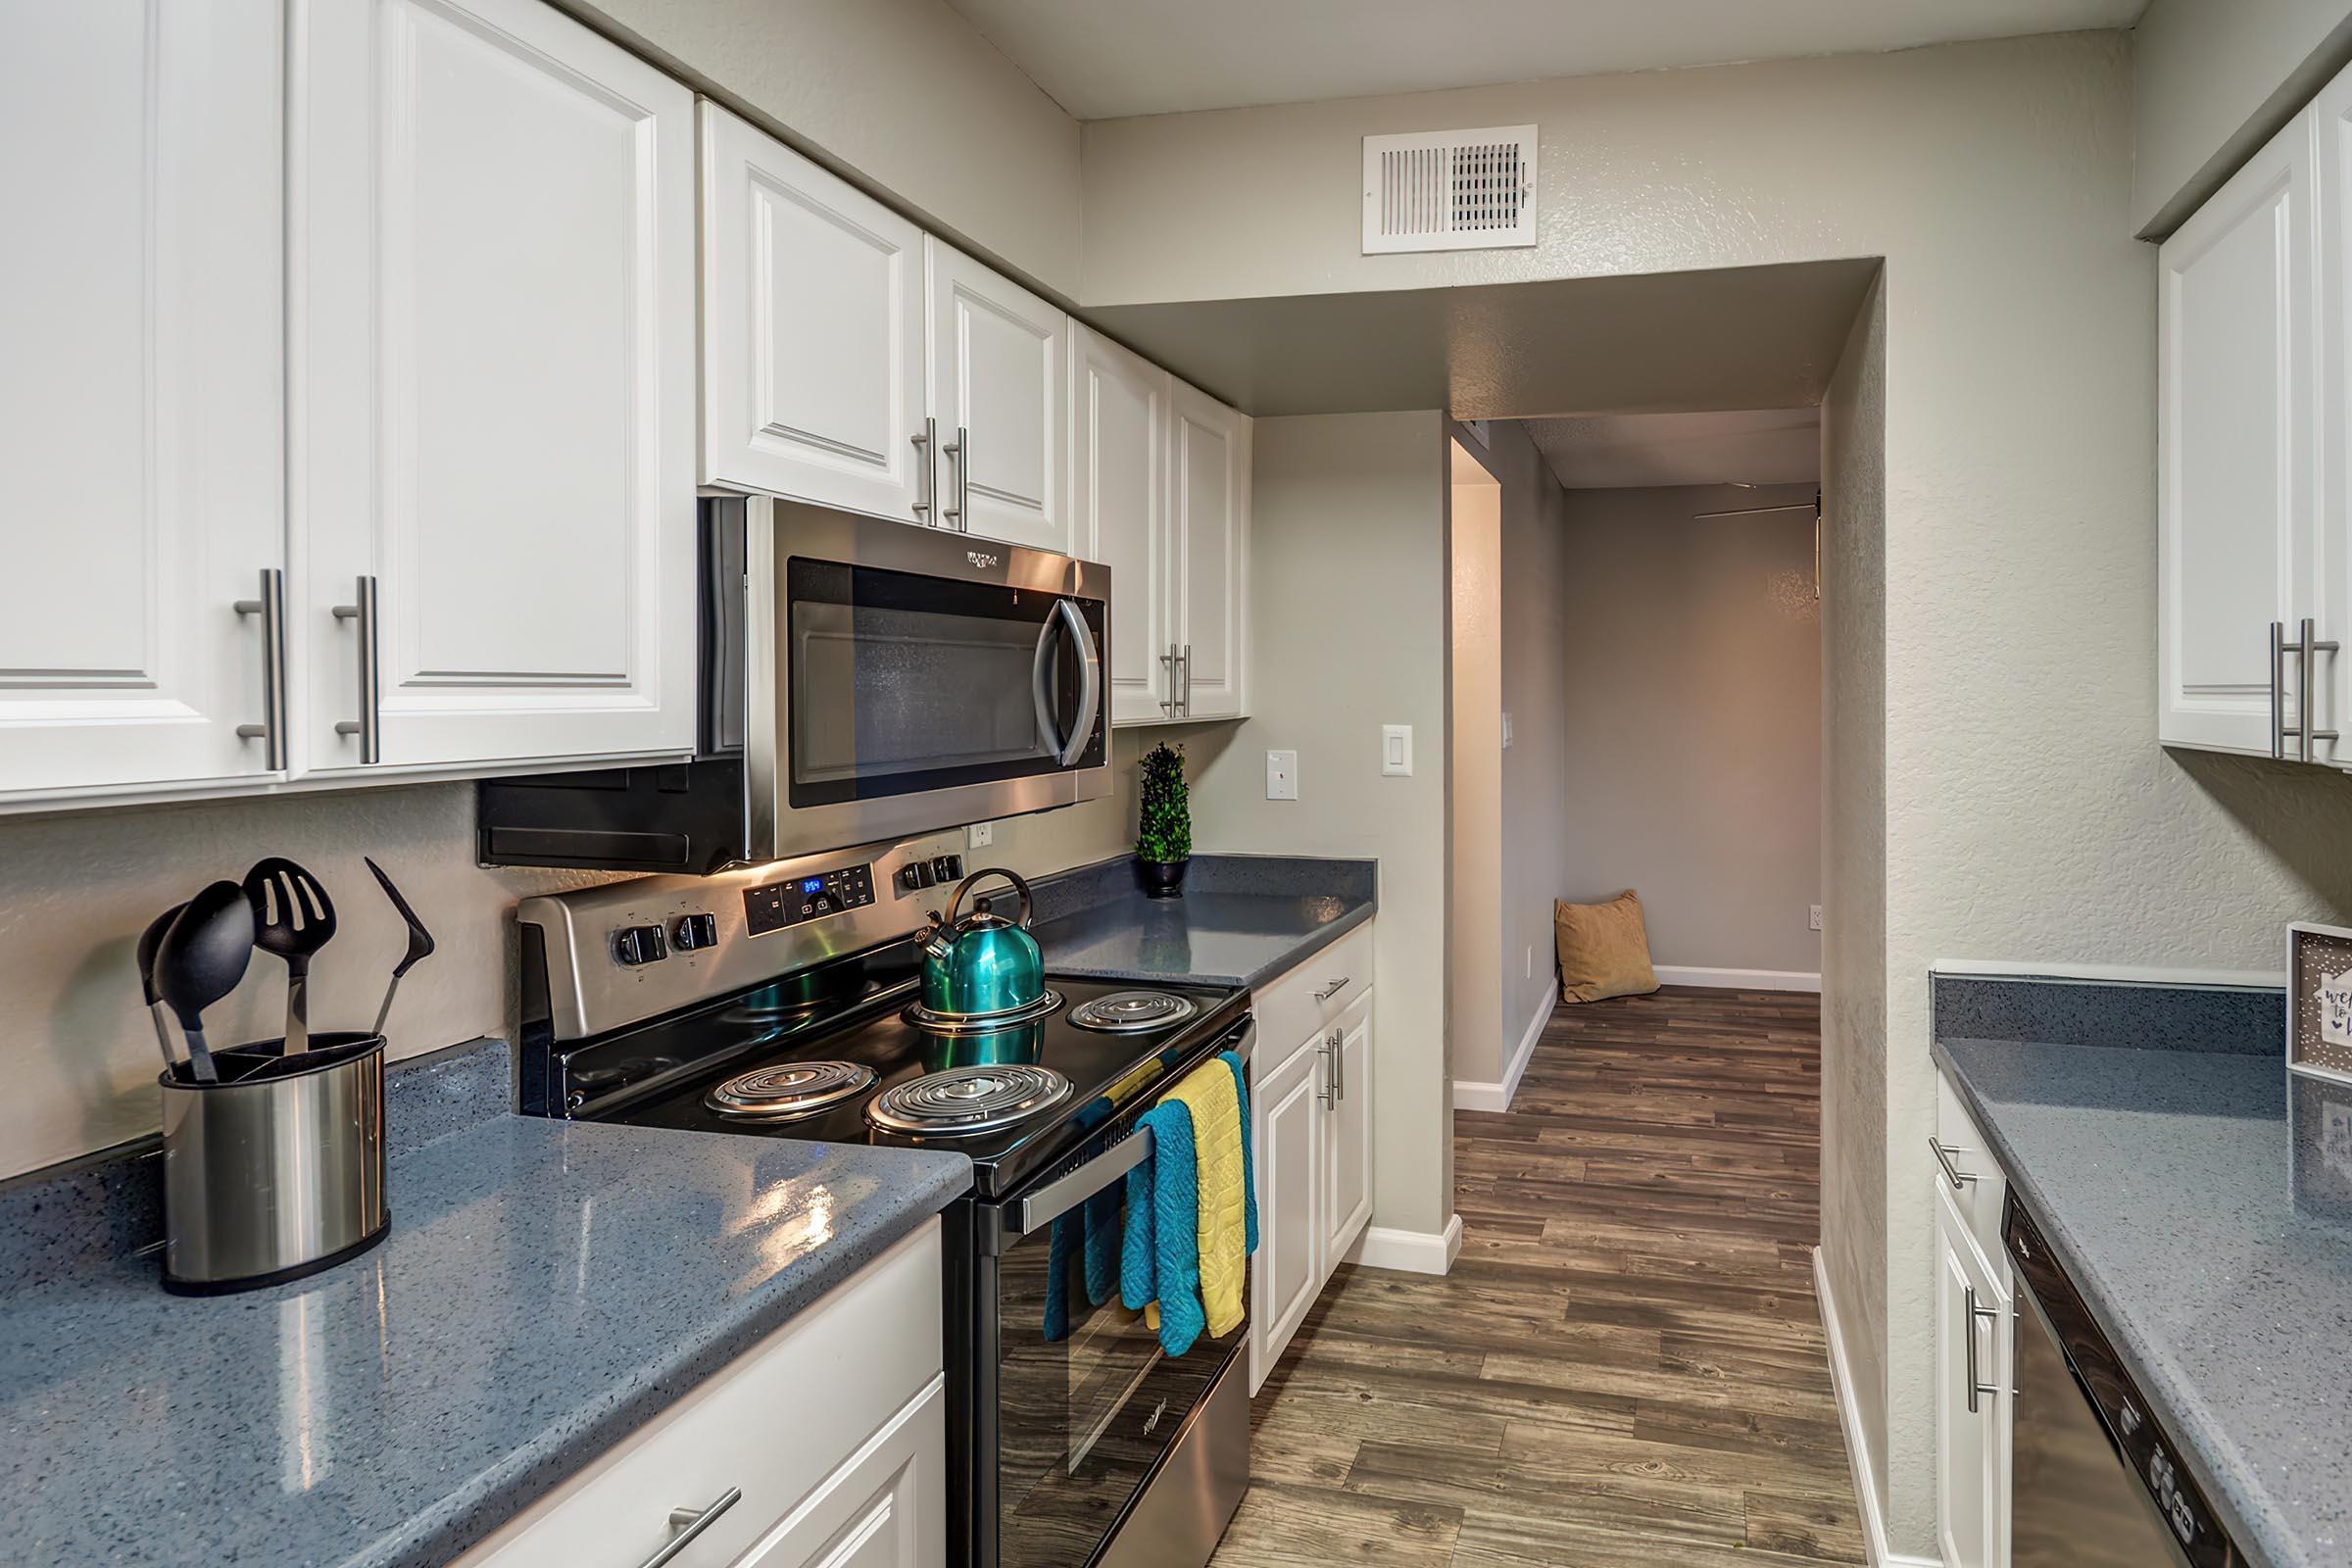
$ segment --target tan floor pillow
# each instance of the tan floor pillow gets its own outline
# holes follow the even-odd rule
[[[1660,987],[1650,961],[1641,902],[1635,890],[1627,889],[1613,900],[1598,905],[1578,905],[1555,901],[1555,941],[1563,1001],[1579,1003],[1652,992]]]

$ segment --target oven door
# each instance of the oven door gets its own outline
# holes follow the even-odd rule
[[[1109,576],[1106,568],[1050,553],[781,501],[754,508],[747,541],[748,623],[745,752],[756,839],[768,834],[776,858],[1070,805],[1108,793],[1108,714],[1104,700]]]
[[[977,1568],[1074,1568],[1094,1561],[1131,1514],[1164,1538],[1167,1514],[1189,1523],[1206,1521],[1198,1549],[1165,1559],[1203,1562],[1248,1484],[1247,1400],[1231,1401],[1236,1421],[1210,1423],[1211,1395],[1243,1388],[1233,1373],[1247,1339],[1248,1285],[1243,1324],[1219,1339],[1204,1332],[1182,1356],[1167,1355],[1143,1312],[1129,1311],[1119,1298],[1116,1241],[1123,1235],[1125,1173],[1137,1160],[1133,1137],[1053,1184],[1051,1212],[1011,1200],[993,1258],[982,1258],[972,1525]],[[1159,1494],[1173,1488],[1189,1493],[1171,1515]]]

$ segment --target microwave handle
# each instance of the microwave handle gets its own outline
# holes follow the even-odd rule
[[[1101,703],[1101,654],[1090,627],[1072,600],[1058,600],[1054,614],[1042,624],[1033,661],[1032,693],[1039,726],[1061,766],[1070,766],[1085,753]],[[1066,742],[1055,721],[1050,652],[1056,621],[1067,625],[1079,657],[1080,690],[1079,710]]]

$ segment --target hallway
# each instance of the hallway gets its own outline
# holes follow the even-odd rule
[[[1348,1269],[1324,1298],[1256,1402],[1252,1487],[1211,1568],[1274,1568],[1359,1561],[1424,1568],[1693,1568],[1864,1560],[1811,1280],[1818,1191],[1819,1014],[1814,996],[1669,988],[1651,996],[1558,1009],[1546,1027],[1508,1113],[1456,1113],[1456,1197],[1465,1245],[1449,1277]]]

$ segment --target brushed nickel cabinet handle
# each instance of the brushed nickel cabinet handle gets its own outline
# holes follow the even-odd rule
[[[2001,1393],[1998,1384],[1987,1384],[1981,1381],[1979,1359],[1977,1327],[1981,1320],[1998,1321],[1997,1311],[1980,1305],[1974,1287],[1964,1287],[1966,1321],[1965,1372],[1967,1384],[1967,1409],[1972,1414],[1980,1413],[1982,1398]]]
[[[263,741],[266,770],[278,771],[287,767],[287,652],[283,569],[261,568],[257,598],[235,601],[232,607],[239,616],[260,615],[264,642],[263,680],[263,721],[238,725],[234,733],[241,739]]]
[[[643,1563],[642,1568],[663,1568],[742,1497],[740,1488],[731,1488],[704,1509],[689,1508],[673,1509],[668,1516],[669,1525],[674,1533],[669,1541]]]
[[[1324,1083],[1317,1096],[1321,1103],[1327,1107],[1332,1106],[1340,1097],[1336,1048],[1336,1036],[1327,1035],[1317,1049],[1324,1061]]]
[[[1184,644],[1181,651],[1182,692],[1181,714],[1188,717],[1192,714],[1193,663],[1191,644]]]
[[[932,525],[937,484],[936,465],[937,431],[937,418],[926,416],[922,431],[909,438],[919,453],[918,483],[918,498],[910,508],[918,519],[926,525]]]
[[[1343,976],[1332,980],[1312,993],[1313,1000],[1318,1003],[1324,1002],[1339,994],[1349,982],[1350,977]]]
[[[1929,1140],[1930,1147],[1944,1174],[1955,1191],[1978,1180],[1976,1175],[1962,1171],[1957,1167],[1954,1156],[1959,1152],[1963,1152],[1941,1144],[1938,1138],[1932,1135]]]
[[[337,721],[333,727],[338,735],[359,737],[362,764],[372,765],[381,762],[380,658],[380,620],[378,611],[378,580],[373,575],[362,575],[356,582],[357,603],[332,607],[332,613],[338,620],[356,620],[358,633],[358,679],[359,718]]]
[[[2297,648],[2299,659],[2298,724],[2301,760],[2313,761],[2313,742],[2322,740],[2332,742],[2339,738],[2336,729],[2318,729],[2318,707],[2315,696],[2316,654],[2324,652],[2333,655],[2339,651],[2339,643],[2333,640],[2322,641],[2317,638],[2315,620],[2307,616],[2300,621]]]
[[[1166,652],[1157,658],[1167,674],[1168,682],[1168,694],[1160,703],[1164,712],[1172,718],[1177,715],[1179,706],[1177,692],[1178,670],[1178,645],[1171,641]]]

